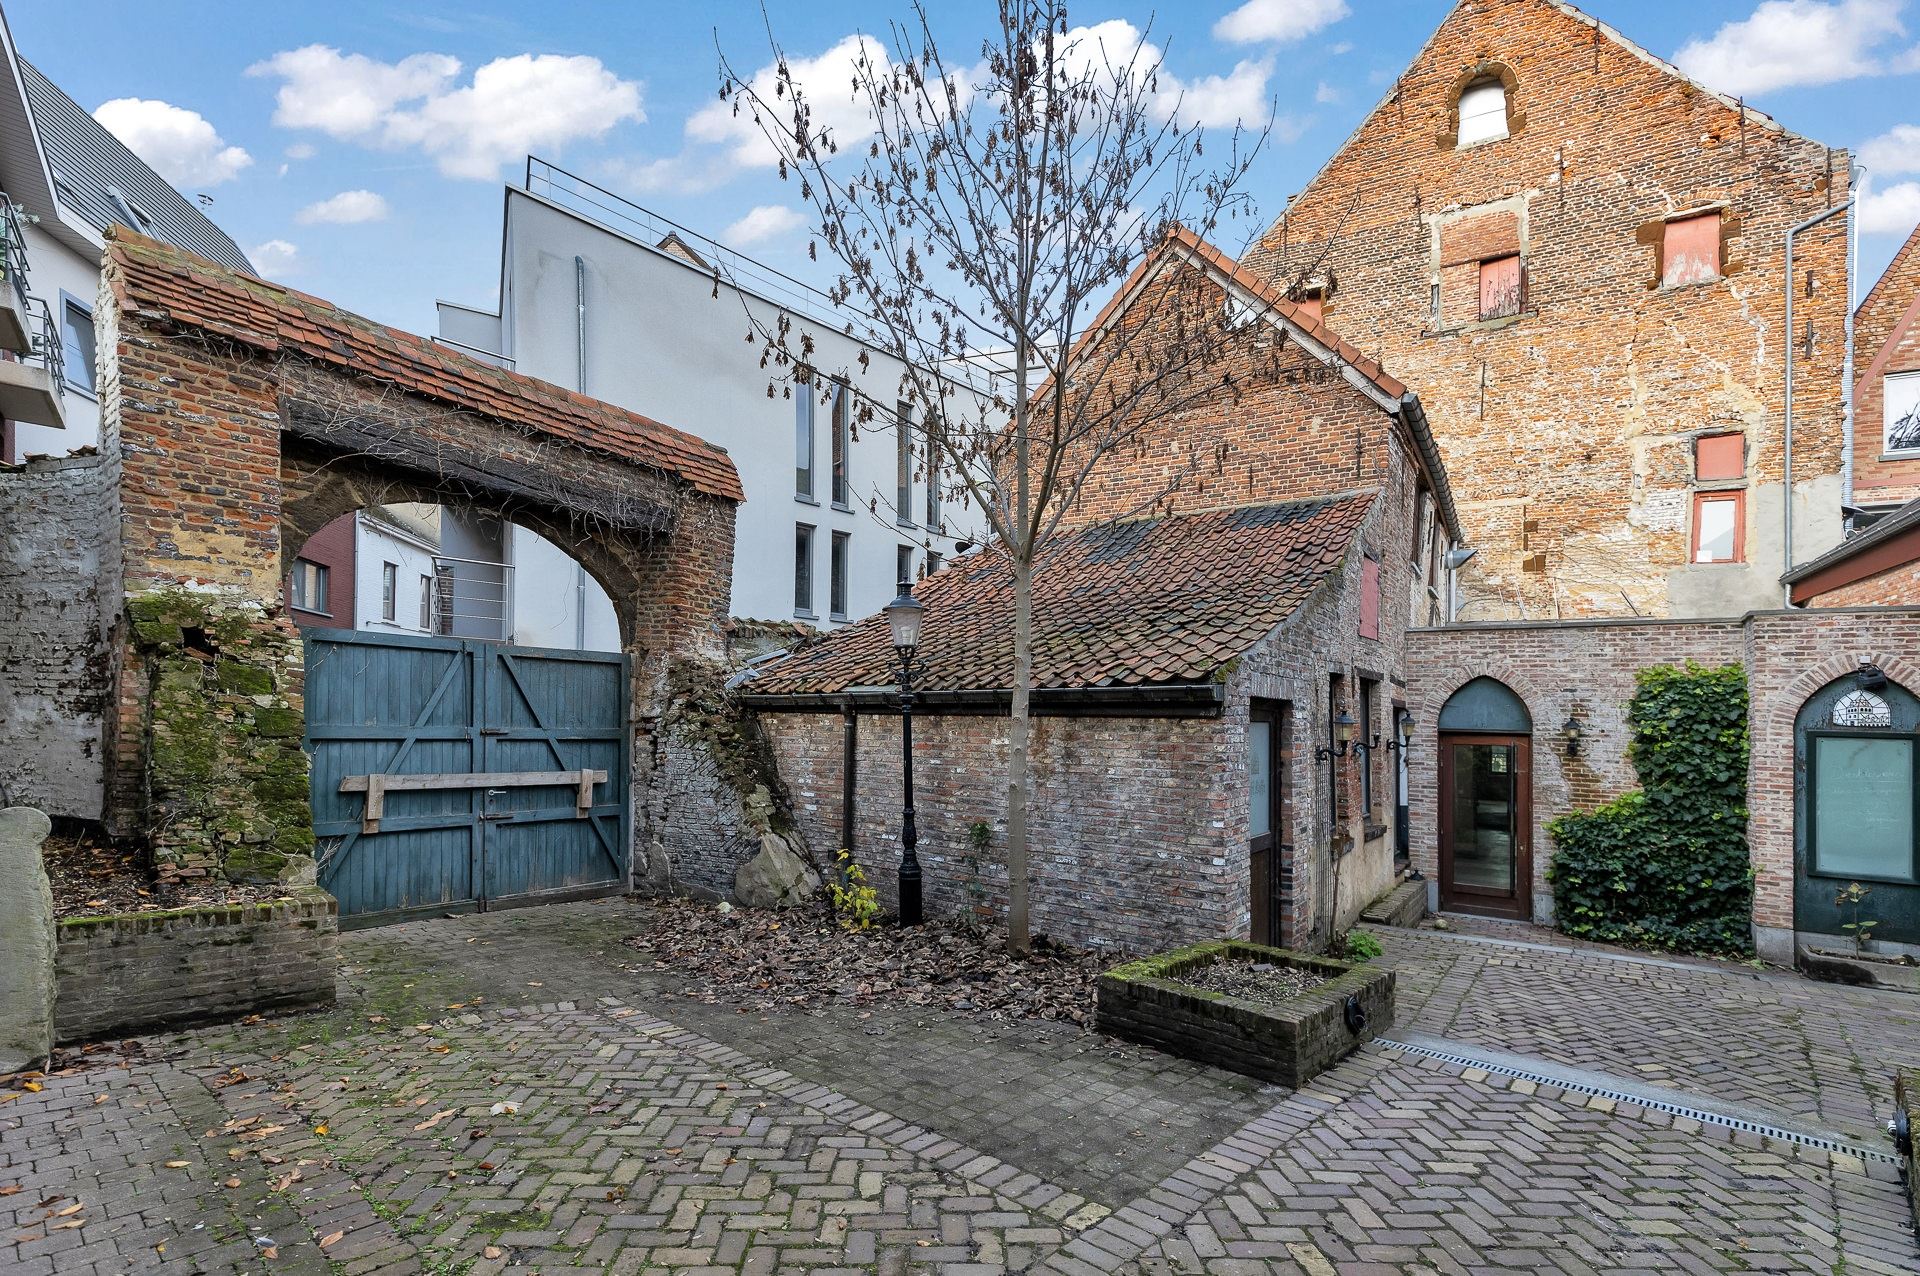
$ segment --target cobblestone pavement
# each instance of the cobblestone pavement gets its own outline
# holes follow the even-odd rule
[[[749,1014],[674,997],[671,975],[627,968],[635,955],[617,944],[647,913],[618,901],[424,923],[353,935],[343,1005],[333,1013],[149,1039],[140,1055],[47,1078],[45,1091],[0,1105],[0,1271],[94,1275],[120,1271],[358,1273],[542,1271],[934,1272],[962,1276],[1009,1270],[1357,1273],[1784,1271],[1911,1273],[1920,1262],[1893,1167],[1372,1045],[1297,1094],[1274,1090],[1064,1029],[833,1008]],[[1389,931],[1407,1029],[1700,1092],[1751,1097],[1778,1074],[1795,1109],[1827,1124],[1868,1108],[1891,1055],[1920,1047],[1909,1000],[1722,969],[1687,970]],[[1799,1073],[1758,1050],[1769,1035]]]

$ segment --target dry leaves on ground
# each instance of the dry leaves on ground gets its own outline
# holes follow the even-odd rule
[[[1090,1025],[1095,977],[1112,963],[1112,957],[1073,951],[1042,942],[1025,958],[1007,952],[1005,931],[937,919],[908,930],[886,925],[865,931],[845,931],[823,912],[730,910],[686,900],[657,901],[647,930],[625,941],[662,968],[688,976],[680,995],[710,1004],[734,1003],[762,1010],[778,1006],[873,1005],[936,1007],[991,1019],[1034,1018]]]

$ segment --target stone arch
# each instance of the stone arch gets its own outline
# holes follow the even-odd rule
[[[1538,721],[1538,707],[1547,697],[1523,669],[1504,659],[1483,661],[1467,661],[1449,668],[1429,689],[1417,708],[1416,731],[1424,735],[1436,731],[1441,711],[1454,694],[1476,679],[1489,678],[1506,686]]]
[[[1900,655],[1875,649],[1866,649],[1832,656],[1802,671],[1783,687],[1777,696],[1771,697],[1764,716],[1770,735],[1783,730],[1790,734],[1794,730],[1802,709],[1813,696],[1834,682],[1855,672],[1864,664],[1876,665],[1893,682],[1898,683],[1914,694],[1920,694],[1920,665]]]

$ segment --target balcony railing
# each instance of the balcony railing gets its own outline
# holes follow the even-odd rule
[[[0,191],[0,269],[4,270],[7,285],[11,288],[13,296],[24,311],[28,303],[28,261],[22,221],[23,210],[13,203],[4,191]]]

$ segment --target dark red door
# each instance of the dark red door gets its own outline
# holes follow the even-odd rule
[[[1524,919],[1531,914],[1531,874],[1530,739],[1524,735],[1442,734],[1440,738],[1440,859],[1442,907],[1453,910]]]

